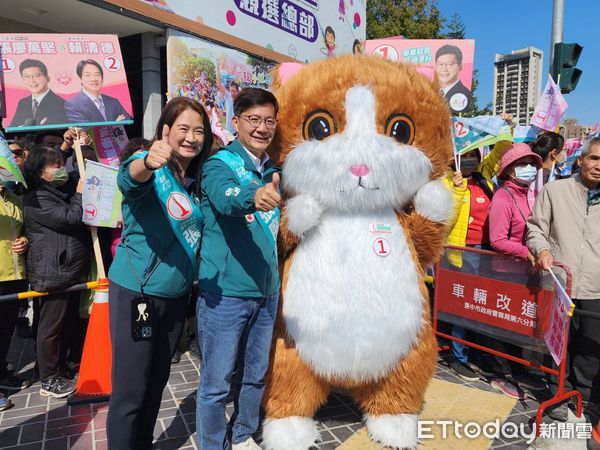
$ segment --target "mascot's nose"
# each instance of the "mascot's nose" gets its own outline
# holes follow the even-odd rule
[[[368,166],[363,164],[359,165],[355,165],[350,168],[350,171],[354,176],[359,177],[363,177],[367,175],[370,171]]]

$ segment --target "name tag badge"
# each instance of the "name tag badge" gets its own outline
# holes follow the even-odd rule
[[[392,232],[392,228],[390,225],[373,223],[369,225],[369,231],[372,233],[376,233],[391,234]]]

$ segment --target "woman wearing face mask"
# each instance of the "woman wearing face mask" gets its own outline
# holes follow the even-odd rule
[[[542,167],[542,160],[540,156],[532,152],[528,145],[523,143],[514,145],[503,155],[497,177],[504,184],[495,194],[491,203],[489,212],[490,242],[493,249],[499,253],[529,260],[533,266],[535,259],[525,244],[526,222],[531,213],[532,203],[528,198],[529,188],[536,178],[538,170]]]
[[[459,170],[450,173],[442,180],[455,199],[455,208],[453,216],[449,222],[449,229],[448,244],[456,246],[465,246],[483,249],[490,249],[488,233],[488,210],[493,194],[494,186],[492,180],[496,174],[496,169],[503,153],[510,145],[510,141],[501,141],[496,144],[491,152],[482,160],[480,150],[473,150],[461,155]],[[452,340],[451,345],[452,358],[450,362],[450,369],[465,381],[478,381],[481,375],[490,377],[494,374],[487,358],[474,351],[470,352],[475,356],[474,360],[469,361],[468,347]],[[447,255],[450,263],[471,273],[479,273],[479,256],[472,252],[458,252],[450,250]],[[467,335],[467,331],[463,327],[453,326],[451,332],[453,336],[464,339]]]
[[[535,258],[530,252],[525,244],[525,237],[527,220],[531,214],[532,203],[528,197],[530,187],[535,181],[538,171],[542,166],[542,160],[540,156],[532,152],[528,144],[520,143],[514,145],[502,156],[500,168],[497,177],[504,184],[495,193],[489,209],[489,222],[490,242],[493,249],[499,253],[528,261],[535,267]],[[536,391],[545,389],[545,384],[538,378],[528,373],[523,366],[498,359],[498,363],[502,368],[499,372],[500,376],[491,380],[491,386],[512,398],[523,399],[524,395],[523,389]],[[495,341],[493,347],[498,350],[517,355],[522,357],[522,349],[511,344]],[[506,261],[499,261],[494,270],[500,272],[517,272],[521,269],[513,263]],[[510,279],[514,281],[520,276],[529,277],[526,273],[510,273]]]
[[[64,193],[61,189],[68,179],[61,152],[53,148],[36,147],[30,153],[25,166],[26,179],[29,189],[23,198],[26,235],[30,244],[27,260],[28,277],[32,288],[37,291],[57,290],[79,283],[89,272],[92,248],[90,234],[82,221],[82,204],[81,195],[83,184],[82,179],[78,183],[75,194]],[[80,292],[68,294],[58,294],[42,297],[39,301],[39,317],[36,340],[37,360],[41,383],[40,396],[64,397],[74,391],[74,383],[65,377],[66,369],[66,349],[71,339],[70,334],[77,320]]]

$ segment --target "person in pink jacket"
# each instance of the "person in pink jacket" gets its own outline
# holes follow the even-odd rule
[[[502,157],[497,179],[503,183],[502,187],[496,191],[490,205],[489,214],[489,237],[492,248],[499,253],[529,260],[533,266],[535,259],[525,244],[526,222],[531,213],[533,205],[528,196],[530,185],[535,181],[538,169],[542,166],[541,157],[533,152],[527,144],[522,143],[513,145]]]
[[[491,202],[489,212],[489,235],[491,247],[498,253],[529,261],[534,267],[535,259],[525,244],[525,239],[527,228],[527,220],[531,214],[532,207],[531,200],[527,198],[530,186],[535,180],[538,171],[542,166],[542,158],[533,152],[527,144],[521,143],[514,145],[504,153],[501,160],[497,178],[503,185],[496,190]],[[531,390],[543,390],[546,386],[540,379],[527,373],[521,365],[515,364],[508,364],[504,360],[498,361],[503,369],[502,376],[493,378],[490,385],[511,398],[524,398],[522,389]],[[492,347],[507,353],[522,355],[522,349],[508,343],[493,341]],[[494,268],[498,272],[514,272],[519,266],[508,261],[498,261]]]

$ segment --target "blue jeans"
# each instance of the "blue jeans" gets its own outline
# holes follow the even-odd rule
[[[201,449],[228,449],[227,425],[225,413],[227,398],[231,390],[233,371],[237,369],[236,380],[240,385],[234,399],[235,412],[229,423],[232,432],[231,441],[234,445],[243,442],[249,438],[257,431],[259,424],[259,413],[265,385],[265,377],[268,367],[273,328],[277,310],[278,294],[262,298],[240,298],[223,296],[202,291],[197,301],[198,335],[202,358],[200,372],[200,383],[197,395],[196,426],[198,444]]]

